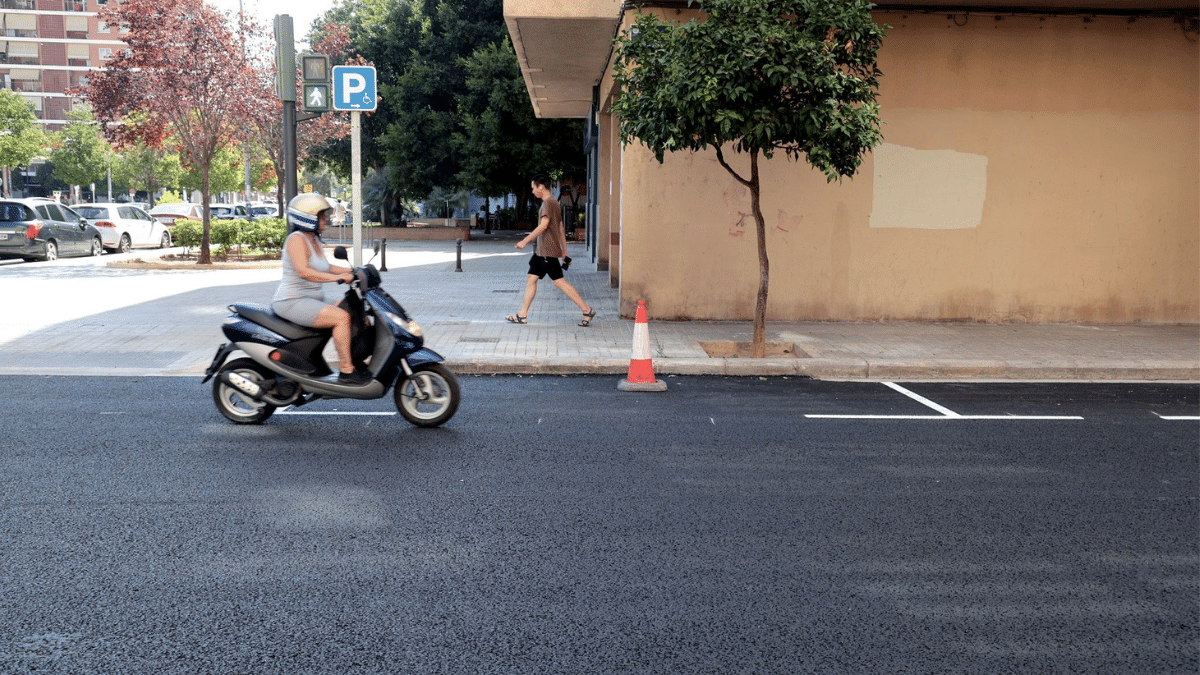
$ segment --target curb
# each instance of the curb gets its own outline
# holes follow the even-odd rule
[[[654,360],[656,375],[663,376],[805,377],[817,380],[900,381],[942,380],[971,381],[1153,381],[1187,383],[1200,383],[1200,367],[1169,365],[1138,366],[1039,364],[1016,364],[998,361],[973,361],[951,360],[915,363],[895,360],[845,359],[807,359],[667,358],[659,357]],[[459,374],[490,375],[520,374],[529,375],[626,375],[629,363],[618,359],[536,358],[509,357],[467,360],[447,359],[447,366]]]

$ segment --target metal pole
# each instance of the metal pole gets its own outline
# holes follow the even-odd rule
[[[283,101],[283,129],[284,191],[284,201],[285,207],[298,192],[297,183],[296,115],[295,101]]]
[[[381,266],[379,271],[384,272],[388,271],[386,260],[386,238],[381,239]]]
[[[297,193],[296,112],[295,108],[296,94],[295,80],[296,72],[293,25],[291,16],[284,14],[275,16],[274,31],[276,42],[277,88],[282,105],[282,160],[284,168],[284,184],[280,186],[284,194],[283,202],[285,206]]]
[[[248,218],[252,218],[250,197],[251,183],[249,159],[249,140],[243,142],[244,178],[245,176],[245,199]],[[245,39],[244,34],[245,18],[244,11],[241,0],[239,0],[239,34],[241,42],[241,50],[245,59]]]
[[[361,163],[361,112],[354,109],[351,113],[352,149],[352,206],[354,215],[353,229],[354,266],[362,266],[362,186]]]
[[[455,272],[462,272],[461,254],[462,248],[462,239],[458,239],[457,242],[456,268]]]

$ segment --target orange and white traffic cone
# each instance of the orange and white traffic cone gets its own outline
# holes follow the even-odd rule
[[[667,391],[667,385],[664,381],[655,379],[650,349],[649,333],[647,317],[644,301],[639,299],[636,315],[631,359],[627,378],[618,383],[618,389],[622,391]]]

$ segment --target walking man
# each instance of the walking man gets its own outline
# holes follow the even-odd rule
[[[523,301],[520,313],[505,317],[508,322],[523,324],[527,322],[528,313],[536,294],[538,281],[548,275],[554,285],[579,307],[584,318],[576,325],[587,328],[597,313],[580,296],[574,286],[565,279],[560,258],[567,257],[567,244],[561,216],[561,207],[549,188],[549,178],[542,173],[533,178],[531,185],[534,196],[542,200],[537,228],[515,245],[517,249],[523,249],[532,241],[536,240],[534,253],[530,260]]]

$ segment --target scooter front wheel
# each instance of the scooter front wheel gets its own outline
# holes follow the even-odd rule
[[[224,374],[230,373],[258,385],[272,378],[273,374],[266,368],[247,358],[241,358],[225,364],[213,379],[213,398],[217,408],[227,419],[240,424],[260,424],[272,415],[276,408],[275,406],[255,399],[224,381]]]
[[[401,375],[394,388],[394,398],[397,409],[406,420],[419,427],[436,427],[448,421],[455,413],[459,405],[460,397],[460,389],[458,381],[451,371],[440,363],[429,363],[415,367],[411,376],[405,377]]]

